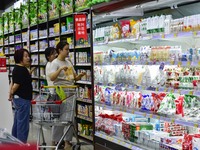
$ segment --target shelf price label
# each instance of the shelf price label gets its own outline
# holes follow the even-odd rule
[[[174,33],[174,37],[176,38],[177,37],[177,33]]]
[[[188,95],[189,93],[189,95],[193,95],[193,91],[189,91]]]
[[[127,112],[127,108],[125,106],[124,108],[124,112]]]
[[[171,120],[171,123],[175,123],[175,119],[173,117]]]
[[[162,34],[161,38],[165,38],[165,34]]]
[[[146,117],[146,113],[144,113],[143,116]]]
[[[153,118],[153,114],[150,114],[150,118]]]
[[[182,62],[180,60],[178,63],[178,66],[181,66],[182,64]]]
[[[191,62],[189,60],[187,63],[188,68],[191,64]]]
[[[121,112],[123,110],[121,106],[120,109]]]
[[[132,110],[131,113],[134,114],[134,110]]]
[[[197,36],[197,32],[195,30],[193,33],[193,36]]]
[[[197,128],[199,127],[198,123],[194,123],[194,127]]]
[[[181,90],[178,90],[177,93],[180,94],[181,94]]]
[[[168,88],[165,88],[164,92],[168,92]]]
[[[170,61],[170,64],[173,65],[174,65],[175,62],[174,61]]]
[[[160,116],[157,116],[157,119],[160,120]]]
[[[198,66],[200,66],[200,60],[198,63]]]

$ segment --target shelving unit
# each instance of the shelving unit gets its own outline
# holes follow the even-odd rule
[[[176,26],[171,19],[172,29],[171,33],[167,33],[156,30],[152,26],[152,34],[147,28],[147,33],[142,33],[146,26],[143,24],[143,17],[119,17],[114,22],[110,16],[110,22],[105,16],[98,20],[94,30],[94,42],[93,47],[94,51],[95,101],[95,116],[96,120],[95,127],[95,147],[97,150],[104,149],[154,149],[182,149],[182,143],[175,142],[176,136],[171,138],[176,133],[180,135],[183,141],[183,134],[189,133],[192,135],[199,134],[200,123],[199,125],[199,115],[189,116],[187,110],[199,109],[200,105],[186,108],[187,102],[187,96],[196,98],[195,102],[199,103],[199,87],[192,83],[194,79],[199,80],[199,74],[194,73],[187,75],[177,72],[178,68],[184,72],[183,70],[198,70],[200,67],[199,52],[199,30],[195,29],[186,31],[188,28],[183,25],[182,31],[174,32],[172,31],[178,28],[181,23]],[[149,3],[141,3],[141,7],[149,7],[146,15],[144,11],[144,18],[152,19],[156,16],[162,16],[162,5],[159,5],[159,2],[153,6]],[[175,49],[181,45],[181,53],[174,58],[173,55],[163,54],[162,56],[162,48],[168,46]],[[171,100],[175,103],[173,109],[165,98],[160,100],[157,112],[155,104],[160,97],[158,95],[163,93],[169,95],[173,95],[177,98]],[[184,95],[183,102],[183,106],[184,116],[181,115],[177,109],[178,101],[177,99],[181,97],[180,95]],[[99,13],[100,10],[107,10],[111,15],[115,14],[107,8],[111,8],[112,4],[103,7],[99,7],[93,11]],[[159,73],[159,69],[163,63],[165,67],[164,74],[159,75],[166,78],[163,85],[162,79],[158,79]],[[139,24],[134,26],[125,22],[133,18],[138,20],[133,20]],[[161,111],[164,103],[169,104],[164,111]],[[115,34],[127,34],[125,38],[119,37]],[[134,29],[138,31],[135,36],[131,34]],[[163,8],[165,12],[171,13],[170,9]],[[167,145],[166,139],[170,141],[174,141],[175,145],[169,142]],[[173,130],[176,126],[180,126],[180,130]],[[168,137],[165,136],[165,131],[170,133]],[[191,78],[191,81],[183,79],[186,77]],[[197,50],[190,56],[190,51]],[[114,29],[118,33],[111,33]],[[101,32],[95,33],[97,29]],[[184,18],[177,18],[179,21]],[[155,10],[158,6],[160,10]],[[168,69],[174,67],[177,69]],[[172,10],[173,13],[177,10]],[[153,97],[154,93],[157,96]],[[181,131],[182,126],[184,131]],[[152,129],[149,128],[153,125]]]
[[[67,41],[70,46],[70,57],[77,73],[84,71],[88,74],[80,80],[75,83],[79,85],[79,96],[77,100],[77,110],[79,106],[87,108],[85,112],[77,111],[77,123],[78,121],[77,128],[79,129],[79,133],[80,137],[88,140],[93,145],[93,132],[94,122],[93,118],[94,114],[93,91],[93,73],[92,61],[93,57],[92,40],[92,14],[90,8],[85,6],[78,10],[78,12],[75,11],[75,5],[77,5],[74,0],[68,1],[63,0],[59,1],[33,0],[28,0],[28,2],[21,5],[20,8],[15,9],[11,12],[15,14],[14,20],[15,20],[14,28],[11,33],[9,29],[9,18],[7,17],[8,13],[5,13],[3,18],[6,18],[6,22],[2,28],[4,28],[4,32],[2,34],[2,42],[0,42],[0,50],[2,49],[7,57],[7,65],[9,72],[9,80],[12,76],[11,72],[14,67],[14,51],[22,47],[29,49],[31,56],[32,61],[31,68],[36,67],[35,71],[32,74],[33,94],[36,95],[39,93],[39,86],[46,84],[44,70],[45,70],[46,60],[44,56],[44,52],[46,47],[54,47],[60,41]],[[74,15],[76,14],[86,14],[87,24],[87,33],[89,36],[87,43],[81,43],[75,40],[75,34]],[[86,53],[85,62],[81,61],[81,54]],[[80,53],[80,60],[76,55],[78,56]],[[86,3],[79,5],[88,5]],[[96,5],[96,2],[92,3]]]

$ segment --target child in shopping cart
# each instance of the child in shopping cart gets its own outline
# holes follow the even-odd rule
[[[56,47],[56,50],[58,54],[58,57],[52,61],[51,66],[51,71],[50,76],[49,76],[54,85],[74,85],[74,81],[80,80],[86,73],[82,73],[78,75],[77,75],[71,62],[67,59],[69,54],[69,44],[66,42],[59,42]],[[64,132],[64,126],[53,126],[52,131],[52,139],[54,144],[59,141],[62,136]],[[72,140],[73,133],[72,129],[71,131],[70,129],[65,138],[65,150],[70,149],[71,147],[70,141]]]

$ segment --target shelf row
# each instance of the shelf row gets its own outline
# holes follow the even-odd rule
[[[86,139],[90,141],[93,141],[93,137],[80,134],[78,134],[79,136]]]
[[[136,61],[134,62],[127,62],[119,64],[107,64],[103,63],[99,64],[94,64],[97,66],[103,66],[118,65],[116,66],[120,65],[118,66],[123,65],[161,65],[159,64],[164,63],[166,65],[176,65],[182,67],[200,67],[200,61],[159,61],[155,62],[147,61]]]
[[[200,123],[198,122],[193,122],[190,120],[191,121],[185,120],[184,120],[180,118],[177,117],[177,118],[173,116],[163,115],[163,116],[158,114],[154,114],[150,112],[143,111],[133,108],[129,108],[121,106],[109,106],[104,104],[96,103],[95,102],[95,106],[98,106],[103,108],[104,109],[115,111],[127,112],[128,113],[144,116],[145,117],[152,118],[160,120],[169,122],[182,125],[185,126],[195,127],[198,128],[200,127]]]
[[[77,117],[77,118],[85,120],[91,122],[93,122],[93,119],[89,117],[82,115],[78,114]]]
[[[192,95],[200,97],[200,93],[199,89],[178,89],[163,87],[153,87],[137,86],[133,86],[126,85],[121,87],[124,88],[122,89],[129,91],[142,91],[146,90],[149,91],[162,92],[177,93],[175,94],[187,95],[185,94],[189,95]],[[111,84],[107,84],[105,85],[101,83],[95,83],[100,86],[104,86],[115,87],[119,85]]]
[[[75,99],[78,101],[87,103],[92,104],[92,100],[88,99],[80,98]]]
[[[138,144],[122,140],[122,139],[115,137],[108,136],[104,134],[99,132],[95,132],[95,136],[99,137],[114,143],[122,146],[132,150],[147,150],[147,148],[145,148],[145,147]]]
[[[139,36],[136,38],[131,38],[133,37],[128,38],[118,39],[112,41],[96,42],[95,41],[94,46],[98,46],[114,44],[119,43],[128,43],[126,42],[132,43],[136,43],[143,42],[149,40],[165,40],[175,38],[179,38],[190,37],[199,38],[200,36],[200,31],[193,31],[189,32],[185,32],[173,33],[168,34],[162,33],[148,34]]]

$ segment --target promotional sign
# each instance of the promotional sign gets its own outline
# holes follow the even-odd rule
[[[88,39],[87,32],[86,19],[86,15],[84,14],[76,14],[75,17],[75,25],[76,37],[76,41],[77,41],[81,39],[87,40]]]

